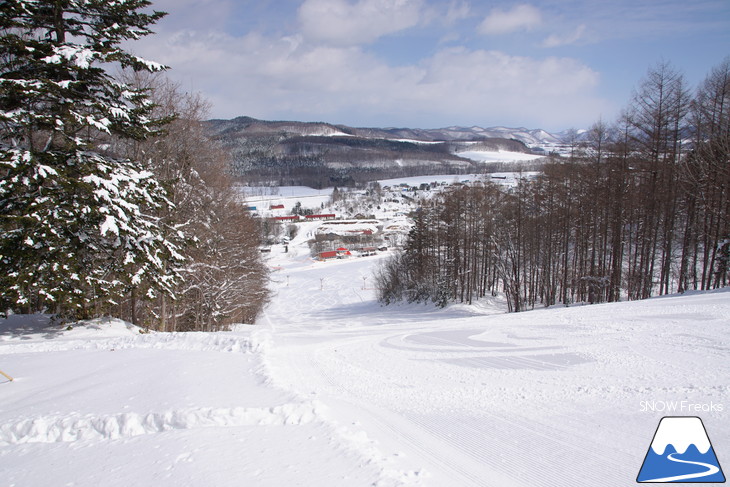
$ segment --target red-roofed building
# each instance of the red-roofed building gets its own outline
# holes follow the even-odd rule
[[[306,214],[305,219],[312,220],[327,220],[336,218],[336,214],[314,214],[312,215],[307,215]]]

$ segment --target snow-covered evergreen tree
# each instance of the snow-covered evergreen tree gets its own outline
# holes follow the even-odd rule
[[[142,13],[151,3],[144,0],[3,0],[0,10],[0,297],[0,309],[19,311],[49,310],[84,317],[101,313],[132,286],[144,281],[150,294],[169,290],[173,278],[171,262],[177,258],[176,246],[163,237],[151,210],[167,204],[165,192],[139,161],[122,160],[110,153],[105,142],[110,136],[140,139],[154,132],[162,121],[149,118],[152,107],[143,93],[115,80],[108,69],[161,70],[165,67],[134,56],[121,48],[121,43],[150,34],[149,26],[165,15],[159,12]]]

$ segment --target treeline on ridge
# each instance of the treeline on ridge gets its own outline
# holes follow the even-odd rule
[[[465,141],[448,141],[424,143],[387,138],[388,132],[381,130],[371,137],[368,130],[318,123],[286,122],[266,122],[244,117],[231,120],[212,120],[205,123],[209,133],[231,156],[231,173],[251,185],[304,185],[319,189],[334,186],[360,186],[374,180],[416,175],[481,173],[488,169],[482,164],[458,156],[457,150],[466,150],[468,146]],[[493,138],[484,138],[472,142],[471,149],[529,152],[525,144],[516,140]]]

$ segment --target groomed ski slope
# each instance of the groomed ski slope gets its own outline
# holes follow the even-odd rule
[[[498,299],[470,307],[457,305],[441,310],[421,305],[382,307],[374,301],[372,271],[380,256],[319,263],[310,260],[304,248],[293,242],[288,253],[275,246],[270,258],[275,296],[260,323],[224,333],[140,334],[137,329],[117,321],[99,321],[67,331],[17,317],[0,325],[0,369],[16,378],[12,383],[0,377],[0,484],[10,486],[284,486],[632,486],[661,417],[667,415],[701,415],[721,464],[730,464],[730,402],[730,290],[657,298],[649,301],[550,309],[507,315]],[[713,406],[715,410],[642,411],[644,402]]]
[[[647,301],[547,309],[517,314],[501,314],[499,303],[480,307],[454,306],[442,311],[416,304],[383,308],[373,301],[371,264],[366,259],[310,264],[281,261],[278,295],[263,321],[271,330],[273,345],[266,357],[274,384],[328,405],[339,423],[364,432],[400,473],[405,485],[462,486],[616,486],[633,484],[660,418],[665,415],[701,415],[718,452],[730,451],[730,428],[727,411],[730,388],[730,290],[651,299]],[[677,405],[675,412],[644,411],[643,401]]]

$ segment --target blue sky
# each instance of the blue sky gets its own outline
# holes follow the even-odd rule
[[[211,103],[210,117],[225,118],[246,115],[264,119],[322,121],[359,126],[402,126],[432,128],[454,125],[515,126],[553,130],[587,127],[599,119],[612,122],[629,102],[633,90],[651,67],[665,60],[685,74],[689,87],[694,88],[714,66],[730,55],[730,0],[544,0],[528,2],[495,2],[471,0],[153,0],[153,7],[170,13],[154,29],[158,33],[130,46],[135,53],[173,67],[168,74],[187,90],[201,92]]]

